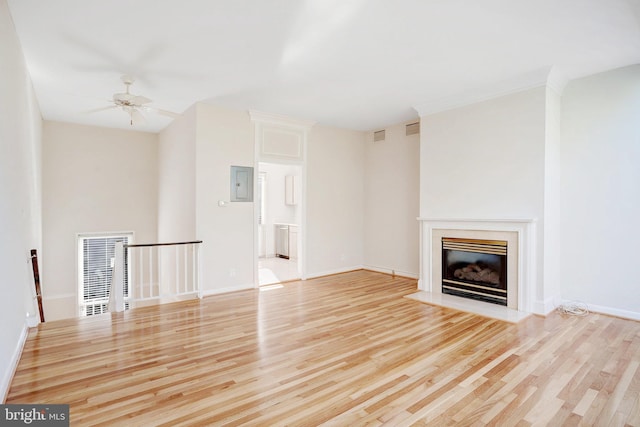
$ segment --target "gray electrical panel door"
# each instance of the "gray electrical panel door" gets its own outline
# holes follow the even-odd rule
[[[230,199],[231,202],[253,202],[253,167],[231,166],[231,178],[230,182],[231,186],[230,191],[231,192]]]

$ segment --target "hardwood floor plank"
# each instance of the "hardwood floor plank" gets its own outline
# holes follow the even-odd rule
[[[365,425],[627,425],[640,427],[640,323],[593,313],[585,317],[571,317],[553,313],[546,317],[531,316],[516,325],[402,298],[416,290],[416,281],[363,270],[305,281],[291,282],[278,289],[243,291],[158,306],[141,307],[121,313],[46,323],[30,331],[6,403],[70,403],[72,425],[137,426],[270,425],[348,426]]]
[[[589,388],[583,396],[582,394],[582,398],[576,406],[574,407],[573,412],[574,413],[582,417],[583,417],[597,395],[598,391]]]

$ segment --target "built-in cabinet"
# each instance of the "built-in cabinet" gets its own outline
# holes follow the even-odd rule
[[[298,202],[298,176],[294,175],[285,175],[285,205],[296,205]]]
[[[289,234],[288,238],[289,242],[289,256],[291,260],[297,260],[298,256],[298,226],[290,225],[289,228]]]
[[[275,253],[276,257],[284,258],[289,260],[289,226],[286,224],[275,224]]]
[[[276,248],[275,253],[276,257],[294,260],[298,259],[298,231],[299,229],[297,225],[289,224],[275,224],[275,244]]]

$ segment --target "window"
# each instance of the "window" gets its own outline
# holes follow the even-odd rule
[[[95,234],[78,236],[78,283],[79,309],[81,317],[104,313],[108,311],[109,290],[111,282],[113,267],[115,263],[115,242],[132,243],[133,233],[123,233],[118,235]],[[124,291],[125,299],[129,296],[129,277],[127,263],[125,263],[125,287]]]

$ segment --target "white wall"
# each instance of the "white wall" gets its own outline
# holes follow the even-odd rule
[[[421,120],[421,190],[420,213],[422,217],[443,218],[542,218],[544,193],[545,89],[542,87],[427,116]]]
[[[363,249],[364,233],[363,217],[364,207],[364,179],[365,133],[315,125],[310,131],[308,140],[307,175],[307,275],[311,277],[361,267],[364,261]]]
[[[561,141],[561,105],[561,95],[554,89],[547,87],[546,92],[546,127],[545,150],[544,217],[544,256],[542,260],[544,293],[547,306],[544,311],[546,312],[558,305],[561,292],[561,281],[560,272],[562,267],[561,248],[561,225],[560,221],[562,212],[561,199],[561,179],[562,167],[560,153]]]
[[[196,215],[195,211],[196,175],[196,106],[194,105],[177,118],[159,134],[158,169],[158,242],[171,242],[188,241],[197,239],[195,221]]]
[[[640,318],[640,303],[639,280],[635,272],[639,263],[637,246],[640,239],[640,165],[640,64],[588,77],[570,82],[564,91],[562,103],[563,118],[561,159],[562,163],[562,244],[561,253],[562,267],[561,280],[564,299],[584,301],[599,311]]]
[[[541,87],[422,117],[421,121],[420,174],[420,216],[431,218],[501,219],[522,218],[535,219],[537,224],[537,260],[536,305],[538,312],[543,312],[550,295],[546,295],[542,280],[544,276],[544,232],[546,109],[546,87]]]
[[[0,281],[0,376],[0,401],[4,402],[26,333],[26,314],[33,316],[37,311],[33,300],[34,284],[30,261],[30,249],[37,249],[41,257],[41,117],[7,5],[5,0],[0,0],[0,56],[2,63],[0,70],[0,234],[0,270],[2,274]]]
[[[368,134],[365,146],[364,207],[364,263],[367,268],[415,277],[419,275],[419,224],[416,218],[419,216],[420,140],[419,134],[406,136],[405,123],[385,128],[385,141],[374,142],[372,133]]]
[[[136,243],[155,242],[157,238],[158,148],[158,136],[154,134],[55,122],[45,122],[43,128],[43,259],[41,274],[45,308],[48,312],[48,320],[77,316],[76,239],[78,233],[134,231]]]
[[[250,118],[247,112],[230,110],[200,103],[197,107],[196,174],[196,236],[203,241],[201,255],[202,281],[205,294],[254,287],[254,265],[257,255],[254,255],[254,207],[252,202],[237,202],[229,203],[224,207],[217,206],[219,200],[230,202],[230,166],[254,166],[254,140]]]

